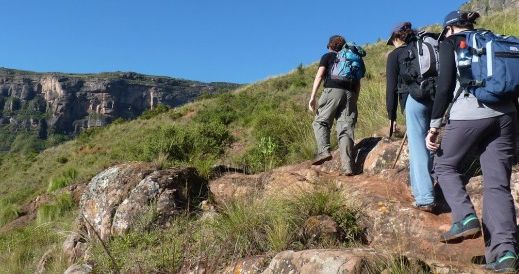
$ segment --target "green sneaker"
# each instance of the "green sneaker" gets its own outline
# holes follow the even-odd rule
[[[474,238],[478,238],[481,234],[481,228],[479,220],[475,214],[468,214],[464,219],[459,222],[454,223],[450,229],[450,230],[442,234],[439,241],[446,243],[458,241],[462,241],[463,239]]]
[[[518,269],[517,263],[518,261],[518,257],[516,253],[511,251],[507,251],[493,263],[486,264],[485,267],[486,269],[491,270],[498,273],[517,273]]]

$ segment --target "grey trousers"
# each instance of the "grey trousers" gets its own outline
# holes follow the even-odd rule
[[[341,161],[342,169],[348,171],[352,170],[354,138],[354,131],[357,119],[357,104],[358,94],[349,90],[333,88],[325,88],[318,102],[318,109],[313,123],[313,127],[318,149],[318,154],[322,153],[329,152],[330,148],[330,133],[333,123],[333,119],[337,120],[336,128],[337,132]]]
[[[434,164],[434,174],[440,185],[443,193],[452,211],[452,222],[459,222],[468,214],[475,213],[474,208],[466,191],[460,170],[460,163],[467,152],[475,145],[480,151],[480,160],[483,176],[483,213],[482,220],[486,251],[485,254],[487,262],[492,262],[508,250],[516,252],[517,243],[516,238],[516,213],[510,187],[511,170],[514,150],[516,119],[516,113],[496,117],[476,120],[452,121],[446,126],[444,136]]]

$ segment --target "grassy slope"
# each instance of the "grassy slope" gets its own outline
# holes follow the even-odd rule
[[[313,116],[305,110],[316,65],[306,67],[301,67],[288,74],[242,88],[239,92],[206,99],[145,119],[122,123],[86,133],[76,139],[49,149],[37,155],[10,154],[1,158],[0,169],[2,173],[0,180],[0,225],[16,217],[21,206],[38,195],[45,193],[49,182],[62,177],[74,169],[75,175],[67,183],[87,180],[106,167],[118,162],[131,161],[154,161],[164,165],[193,164],[206,174],[212,164],[218,161],[238,165],[246,165],[256,172],[284,164],[300,161],[311,158],[314,148],[313,137],[310,124]],[[384,77],[385,57],[390,48],[380,42],[366,47],[368,54],[366,60],[368,75],[362,86],[359,102],[359,121],[357,129],[357,138],[366,136],[386,125],[384,92],[385,88]],[[51,218],[42,218],[48,221],[5,235],[0,235],[0,265],[8,265],[14,269],[25,264],[33,265],[50,246],[61,241],[59,231],[52,228],[69,226],[71,218],[59,220],[67,224],[61,225]],[[482,18],[480,25],[501,33],[519,35],[518,10]],[[67,212],[59,215],[69,216]]]

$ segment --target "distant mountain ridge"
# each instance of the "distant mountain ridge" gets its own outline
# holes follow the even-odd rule
[[[0,128],[9,127],[13,132],[21,129],[38,131],[40,136],[45,137],[48,131],[63,134],[74,134],[91,127],[103,126],[119,118],[129,119],[136,118],[144,111],[162,104],[172,107],[178,106],[194,100],[202,94],[216,94],[237,88],[240,84],[226,83],[205,83],[167,77],[149,76],[131,72],[124,72],[89,74],[40,73],[0,68]]]
[[[460,8],[463,10],[468,10],[477,11],[485,15],[490,13],[497,12],[509,9],[515,9],[519,8],[519,0],[471,0],[465,4]]]

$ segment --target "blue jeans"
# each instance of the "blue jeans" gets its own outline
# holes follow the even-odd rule
[[[424,103],[418,102],[410,96],[408,96],[405,109],[407,133],[408,137],[409,151],[410,180],[413,195],[417,205],[426,205],[434,202],[434,195],[433,184],[431,175],[432,165],[432,155],[426,147],[425,140],[429,126],[432,107],[432,102]]]

